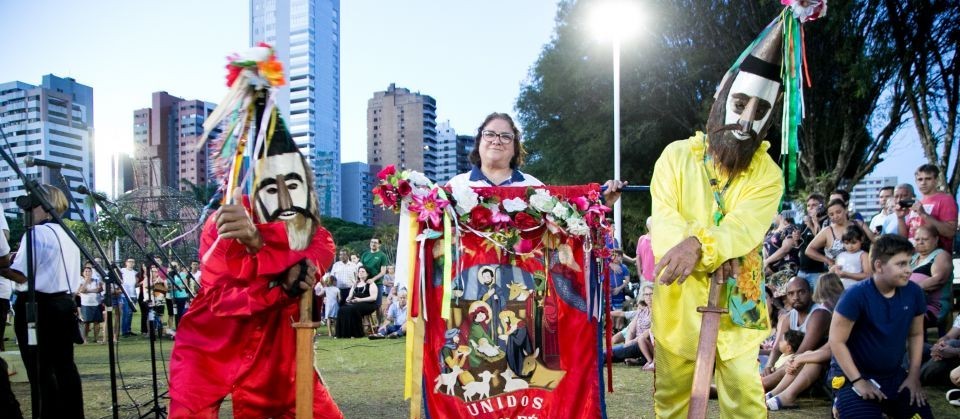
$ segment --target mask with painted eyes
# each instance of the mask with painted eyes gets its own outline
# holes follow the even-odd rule
[[[711,156],[726,175],[733,175],[739,173],[748,167],[772,123],[773,110],[779,97],[781,85],[780,72],[782,56],[782,20],[767,31],[744,58],[728,71],[720,83],[707,123],[707,131]]]
[[[289,133],[282,119],[277,115],[277,123],[273,133],[268,133],[269,141],[264,154],[262,150],[255,166],[255,182],[252,199],[259,222],[271,222],[280,221],[285,223],[291,250],[303,250],[309,245],[319,220],[312,173]]]

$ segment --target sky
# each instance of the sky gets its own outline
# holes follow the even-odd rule
[[[71,78],[93,88],[97,190],[111,192],[110,156],[113,151],[133,152],[133,111],[151,106],[151,93],[161,90],[182,98],[219,102],[225,93],[225,56],[249,46],[249,1],[227,0],[134,2],[115,0],[88,2],[35,0],[29,1],[0,1],[0,39],[6,39],[0,71],[0,82],[20,81],[38,86],[46,73]],[[366,106],[374,92],[386,90],[390,83],[436,98],[438,122],[449,120],[457,132],[471,132],[492,111],[512,113],[520,87],[553,32],[557,3],[553,0],[509,1],[341,0],[341,161],[366,161]]]
[[[249,46],[249,1],[227,0],[137,2],[114,0],[87,2],[35,0],[31,1],[0,1],[0,39],[5,39],[0,82],[17,81],[38,85],[45,73],[72,78],[94,89],[95,134],[97,190],[111,192],[110,156],[114,151],[132,152],[134,110],[151,106],[151,92],[164,91],[183,98],[219,102],[225,93],[225,56]],[[366,161],[366,105],[374,92],[385,90],[390,83],[436,98],[438,122],[449,120],[457,133],[470,133],[491,111],[514,113],[514,103],[528,72],[553,34],[556,5],[554,0],[495,0],[473,1],[433,0],[341,0],[341,120],[342,162]],[[896,141],[874,173],[898,176],[900,182],[912,181],[914,169],[924,161],[913,137],[906,135]]]

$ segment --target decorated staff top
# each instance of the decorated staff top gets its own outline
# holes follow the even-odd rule
[[[810,79],[806,66],[804,39],[802,23],[818,19],[826,14],[827,7],[826,0],[781,0],[785,8],[740,55],[722,79],[715,95],[716,100],[708,118],[707,129],[709,133],[723,131],[741,141],[763,139],[773,120],[772,116],[773,110],[783,88],[783,112],[781,116],[781,166],[784,170],[785,186],[789,192],[795,187],[799,149],[798,144],[798,130],[803,117],[803,90],[804,80],[810,88]],[[749,123],[743,121],[740,116],[749,113],[755,118]]]
[[[262,43],[244,52],[228,57],[226,83],[230,90],[204,123],[204,140],[218,127],[222,128],[221,135],[211,143],[217,176],[227,204],[240,204],[232,201],[235,189],[240,188],[249,198],[255,221],[259,223],[281,221],[287,224],[287,234],[292,249],[301,250],[307,247],[320,220],[312,172],[291,136],[275,104],[279,88],[285,85],[283,66],[276,58],[273,48]],[[205,147],[205,142],[200,142],[198,149]]]

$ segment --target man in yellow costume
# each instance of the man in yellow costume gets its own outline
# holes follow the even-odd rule
[[[782,30],[779,22],[768,27],[721,81],[707,124],[706,133],[698,132],[691,138],[670,144],[657,161],[651,183],[652,205],[652,247],[657,260],[653,312],[653,334],[655,338],[655,411],[658,418],[681,418],[687,416],[702,316],[696,308],[707,305],[710,275],[719,270],[724,283],[721,287],[720,306],[729,310],[720,317],[715,373],[722,418],[763,418],[767,415],[757,358],[760,344],[771,333],[765,299],[760,248],[765,234],[777,212],[783,190],[783,173],[767,153],[770,144],[764,140],[781,87],[780,77]]]

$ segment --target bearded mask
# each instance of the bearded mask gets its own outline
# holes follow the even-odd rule
[[[309,245],[319,222],[318,208],[314,187],[312,172],[293,141],[282,120],[277,115],[277,124],[273,133],[268,133],[268,140],[265,152],[261,151],[255,166],[255,183],[253,193],[251,197],[259,222],[268,222],[283,221],[285,225],[290,247],[294,250],[303,250]]]
[[[711,149],[721,166],[729,172],[735,173],[745,169],[772,124],[773,109],[779,97],[781,88],[782,32],[782,21],[768,28],[750,49],[725,75],[718,88],[707,123],[707,129]]]

